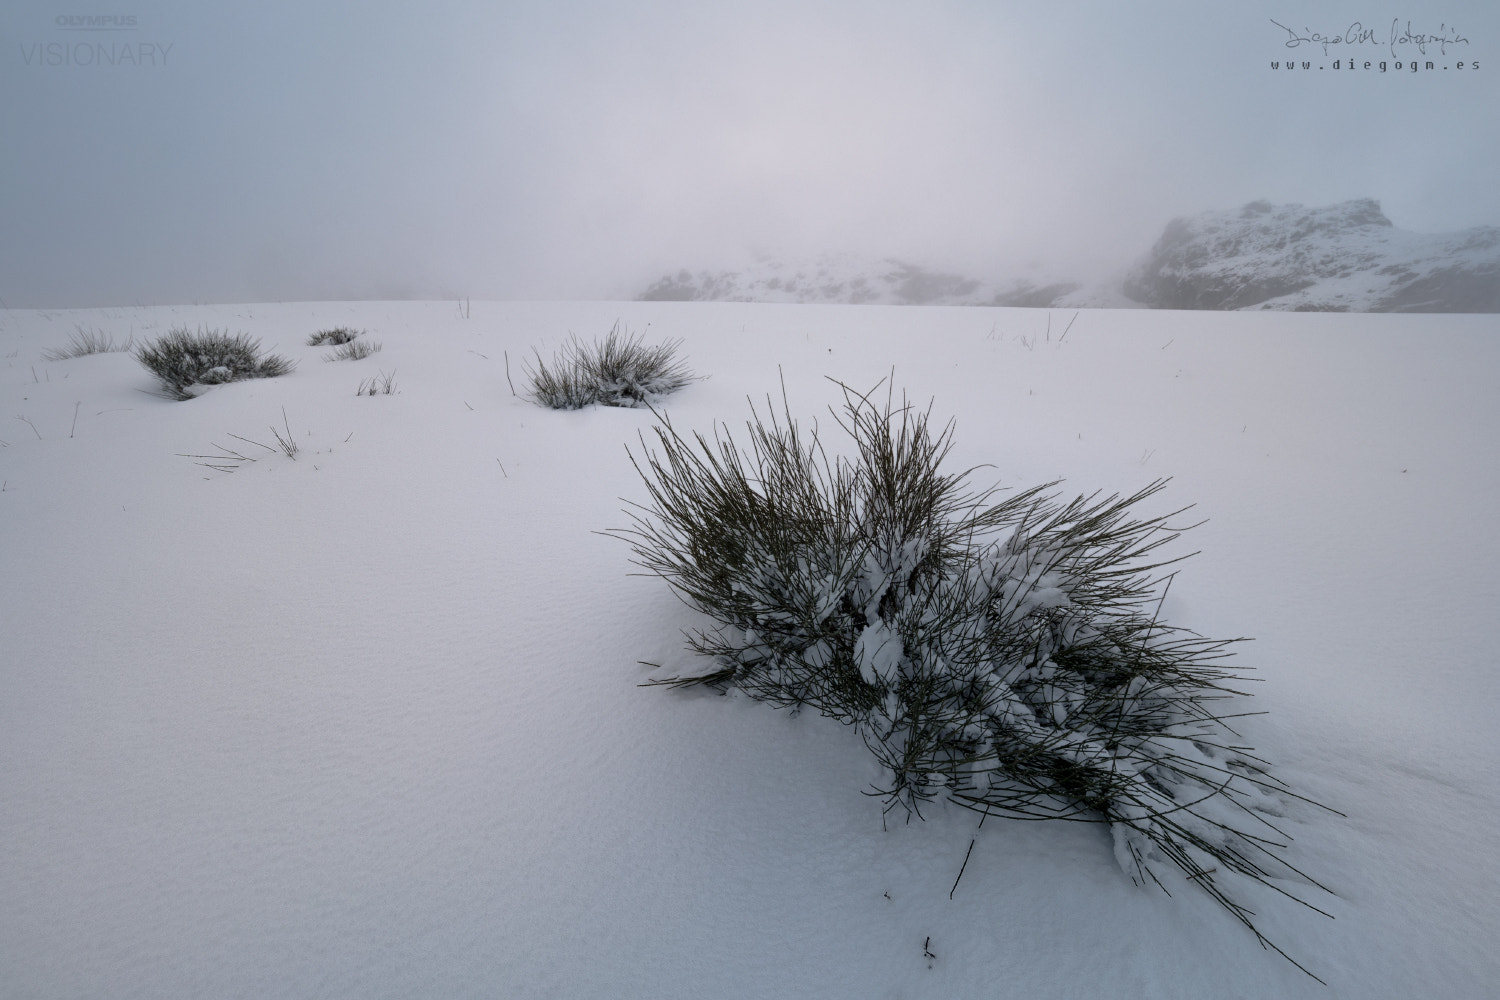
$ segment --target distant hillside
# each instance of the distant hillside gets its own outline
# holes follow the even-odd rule
[[[662,277],[638,297],[645,301],[735,301],[912,305],[990,305],[1044,307],[1077,303],[1063,301],[1081,291],[1079,283],[1062,281],[1040,283],[1024,281],[994,282],[933,270],[892,258],[872,259],[850,254],[827,255],[803,262],[763,258],[743,270],[683,271]]]
[[[1428,235],[1395,229],[1373,199],[1359,199],[1321,208],[1253,202],[1234,212],[1211,212],[1171,221],[1147,257],[1129,275],[1122,290],[1131,298],[1150,307],[1180,309],[1274,309],[1307,311],[1412,312],[1500,312],[1500,227],[1479,227],[1452,234]]]

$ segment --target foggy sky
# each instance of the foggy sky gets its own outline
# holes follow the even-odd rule
[[[1397,227],[1432,233],[1500,222],[1500,6],[1478,0],[1405,4],[1254,0],[1250,3],[966,0],[512,2],[208,4],[140,1],[116,8],[11,0],[0,14],[0,296],[9,308],[353,298],[630,298],[669,269],[730,266],[756,253],[799,255],[843,251],[892,255],[981,277],[1066,275],[1097,279],[1146,251],[1172,216],[1266,200],[1317,205],[1374,196]],[[1341,35],[1356,20],[1373,32],[1373,41],[1289,48],[1273,19],[1301,34]],[[1331,70],[1354,54],[1360,61],[1434,60],[1435,71]],[[1469,39],[1446,46],[1388,45],[1392,21],[1422,33]],[[122,31],[78,30],[81,16],[108,14]],[[127,64],[96,64],[110,45],[130,48]],[[1308,72],[1269,69],[1288,55],[1314,64]]]

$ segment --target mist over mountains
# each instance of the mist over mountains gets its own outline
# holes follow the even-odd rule
[[[1043,279],[956,274],[897,259],[835,253],[798,261],[765,256],[738,270],[682,270],[662,277],[637,296],[643,301],[755,301],[759,302],[1050,307],[1137,307],[1177,309],[1467,313],[1500,312],[1500,226],[1482,226],[1446,234],[1423,234],[1395,228],[1374,199],[1363,198],[1319,208],[1256,201],[1232,211],[1212,211],[1171,220],[1148,252],[1124,269],[1119,280],[1089,284],[1054,274]]]

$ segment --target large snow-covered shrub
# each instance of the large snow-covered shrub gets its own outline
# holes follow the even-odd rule
[[[1178,537],[1181,511],[1139,518],[1132,511],[1166,487],[1159,479],[1133,494],[1058,499],[1051,483],[1014,493],[969,488],[970,473],[947,474],[940,467],[952,444],[952,423],[934,434],[926,412],[844,389],[844,407],[834,418],[853,441],[853,456],[830,458],[817,431],[800,429],[783,398],[781,414],[751,412],[748,448],[736,444],[726,429],[688,440],[663,416],[653,443],[633,457],[651,498],[631,512],[633,526],[612,533],[632,543],[638,565],[666,580],[683,600],[715,623],[688,636],[690,647],[713,662],[705,671],[652,683],[733,687],[779,707],[809,707],[854,727],[883,768],[884,804],[917,815],[939,797],[987,815],[1108,822],[1118,864],[1136,880],[1163,886],[1160,864],[1173,864],[1255,932],[1250,912],[1230,897],[1220,880],[1231,871],[1265,884],[1296,874],[1277,851],[1286,843],[1267,817],[1288,793],[1227,725],[1236,679],[1222,663],[1232,641],[1207,639],[1158,618],[1170,564],[1157,550]]]
[[[528,396],[540,404],[555,409],[578,409],[595,404],[634,407],[650,404],[687,385],[696,378],[675,356],[681,341],[670,341],[656,345],[646,345],[640,335],[631,335],[616,324],[602,341],[587,345],[572,336],[548,364],[537,351],[535,367],[528,365],[524,371],[530,382]]]
[[[260,356],[259,342],[242,333],[231,335],[226,331],[199,328],[196,332],[178,326],[154,341],[136,348],[136,359],[157,377],[166,393],[179,400],[195,398],[191,386],[219,384],[243,379],[275,377],[289,373],[295,368],[295,363],[277,355]]]

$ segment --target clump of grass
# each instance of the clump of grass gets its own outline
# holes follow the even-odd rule
[[[1293,795],[1230,729],[1235,713],[1218,705],[1243,696],[1223,661],[1233,640],[1212,640],[1160,621],[1159,608],[1171,579],[1157,550],[1178,538],[1181,511],[1139,518],[1132,510],[1166,488],[1161,479],[1129,496],[1058,498],[1051,483],[1000,497],[998,489],[972,490],[968,472],[949,474],[940,468],[952,445],[952,423],[934,432],[926,412],[842,387],[845,405],[832,416],[852,442],[852,456],[830,458],[818,433],[800,428],[785,401],[764,418],[752,408],[748,448],[736,444],[726,429],[688,440],[663,416],[654,444],[631,456],[651,498],[630,513],[634,527],[609,533],[630,542],[638,563],[714,624],[687,634],[688,648],[712,661],[702,672],[654,679],[655,684],[739,689],[776,707],[815,709],[856,729],[885,775],[872,792],[911,817],[941,799],[989,816],[1108,823],[1117,862],[1134,881],[1167,887],[1161,865],[1176,867],[1271,948],[1227,883],[1240,876],[1290,895],[1277,881],[1306,878],[1283,857],[1287,837],[1271,824]]]
[[[396,393],[394,378],[394,370],[389,375],[381,372],[379,376],[362,381],[355,392],[357,396],[391,395]]]
[[[317,332],[310,336],[307,342],[308,346],[341,345],[349,343],[362,334],[364,331],[356,331],[347,327],[337,327],[332,329]]]
[[[325,356],[325,361],[350,360],[360,360],[368,357],[381,350],[381,343],[362,340],[353,340],[341,344],[333,351]]]
[[[131,350],[134,338],[129,338],[123,343],[117,345],[112,336],[104,332],[75,326],[75,334],[71,336],[67,346],[60,349],[50,349],[43,352],[44,360],[55,362],[101,353],[125,352]]]
[[[149,344],[138,347],[135,352],[136,359],[158,378],[165,393],[179,400],[194,399],[193,386],[221,384],[244,379],[278,377],[294,370],[295,363],[277,355],[261,356],[259,342],[243,333],[232,335],[225,331],[200,328],[195,332],[179,326]]]
[[[576,409],[595,404],[610,406],[636,407],[648,405],[684,387],[697,378],[675,357],[681,342],[676,340],[657,345],[646,345],[639,335],[630,335],[617,323],[603,340],[587,345],[572,336],[548,364],[537,351],[535,368],[528,364],[524,369],[529,382],[528,396],[541,405],[556,409]]]

